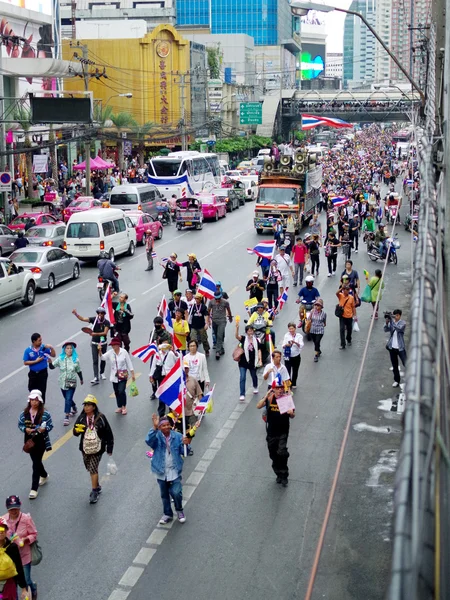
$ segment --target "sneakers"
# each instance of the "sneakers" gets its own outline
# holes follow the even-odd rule
[[[259,394],[259,392],[258,388],[254,388],[253,390],[253,394]]]
[[[186,522],[186,518],[184,514],[184,512],[180,511],[182,512],[178,512],[178,520],[180,523],[184,523]]]
[[[167,524],[173,520],[173,518],[166,515],[162,515],[164,516],[160,519],[159,524]]]
[[[355,249],[354,252],[357,253],[358,253],[358,249]]]
[[[216,357],[215,355],[216,359],[216,360],[220,360],[220,353],[218,352],[216,352]]]
[[[346,348],[345,344],[344,346],[340,346],[339,348],[340,350],[344,350]]]
[[[29,499],[36,499],[38,495],[38,491],[36,490],[31,490],[29,494]]]
[[[245,401],[245,397],[244,395],[240,395],[239,399],[242,403],[243,402]]]
[[[100,383],[99,382],[98,378],[95,378],[90,381],[90,382],[92,385],[96,385]]]
[[[100,376],[100,377],[102,380],[106,380],[106,377],[103,372]]]
[[[391,371],[393,371],[393,366],[392,366],[388,369]]]
[[[297,283],[294,282],[293,285],[293,287],[297,287]]]
[[[328,273],[327,277],[331,277],[333,275],[330,273]]]
[[[392,387],[399,387],[399,383],[395,381],[394,382],[392,385]]]
[[[48,482],[49,478],[49,474],[48,473],[46,477],[40,477],[39,482],[39,486],[43,486],[44,485]]]
[[[224,355],[225,353],[225,351],[223,347],[220,351],[220,355]]]
[[[70,414],[67,414],[64,419],[63,424],[64,426],[68,426],[70,422],[69,420]]]
[[[316,354],[314,357],[314,362],[318,362],[319,358]]]
[[[89,502],[90,504],[94,504],[97,503],[98,500],[99,492],[97,488],[91,491],[89,498]]]

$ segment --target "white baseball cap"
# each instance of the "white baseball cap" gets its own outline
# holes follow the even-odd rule
[[[41,403],[45,403],[44,402],[41,391],[36,389],[30,392],[28,396],[28,400],[34,399],[38,399]]]

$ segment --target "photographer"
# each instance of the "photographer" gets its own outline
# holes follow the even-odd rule
[[[390,333],[390,337],[387,343],[386,347],[389,351],[394,375],[394,380],[393,387],[398,387],[400,383],[400,375],[398,358],[400,357],[404,367],[406,366],[406,351],[405,347],[404,334],[406,326],[406,322],[401,319],[402,313],[401,309],[395,309],[393,313],[387,312],[384,315],[386,323],[383,330]]]

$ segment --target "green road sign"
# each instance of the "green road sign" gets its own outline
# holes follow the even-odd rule
[[[240,124],[245,125],[262,124],[262,104],[258,102],[247,102],[245,103],[240,103]]]

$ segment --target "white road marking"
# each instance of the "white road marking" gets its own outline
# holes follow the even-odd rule
[[[83,281],[76,284],[69,288],[67,288],[59,292],[58,291],[58,295],[61,295],[78,287],[92,280],[89,278],[84,280]]]
[[[133,587],[137,582],[140,577],[144,571],[143,567],[130,566],[125,572],[120,581],[119,580],[119,585],[127,587]]]
[[[135,255],[127,260],[130,262],[136,259],[142,257],[140,256],[144,256],[144,254],[135,254]]]
[[[186,232],[176,237],[161,244],[158,244],[155,248],[155,250],[157,250],[163,246],[173,243],[176,240],[186,235],[190,232]]]
[[[150,548],[142,547],[139,551],[134,560],[133,561],[134,564],[138,564],[147,566],[153,557],[156,552],[156,548]]]
[[[129,595],[131,590],[127,591],[119,589],[115,589],[111,594],[108,599],[109,600],[125,600],[127,599]]]
[[[239,234],[233,237],[233,239],[237,239],[246,233],[246,231],[242,232]]]
[[[214,253],[212,252],[211,252],[206,255],[198,259],[200,261],[204,260],[205,259]]]
[[[167,534],[167,530],[157,529],[155,529],[151,534],[146,543],[149,545],[160,545],[163,541]],[[184,488],[183,490],[183,496],[184,494]]]
[[[10,378],[17,374],[23,370],[28,368],[27,366],[23,365],[17,369],[1,379],[0,380],[0,384],[4,383],[6,381]]]
[[[34,304],[33,305],[22,309],[15,313],[14,312],[14,316],[20,314],[37,306],[43,303],[48,301],[51,298],[46,298]]]
[[[66,342],[72,340],[77,337],[84,333],[80,330],[74,334],[65,339],[61,342],[57,344],[56,343],[56,347],[60,347],[61,346]]]
[[[130,300],[129,303],[130,304],[135,302],[136,300],[136,298],[134,298]]]
[[[142,293],[142,295],[145,295],[149,293],[153,290],[157,288],[163,284],[165,282],[163,281],[159,283]]]
[[[219,250],[227,245],[231,243],[231,240],[228,241],[217,248],[217,250]]]

